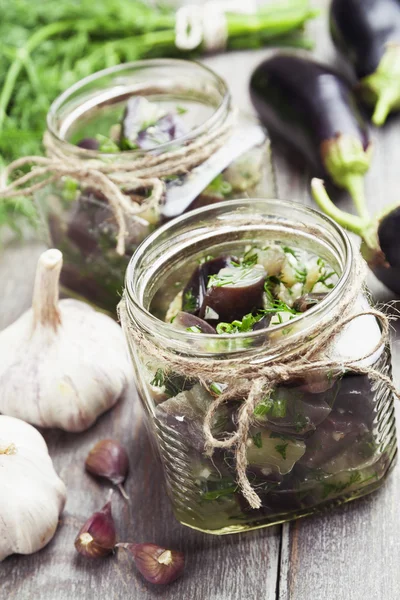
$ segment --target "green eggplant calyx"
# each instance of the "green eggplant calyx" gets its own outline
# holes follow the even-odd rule
[[[375,72],[362,79],[359,86],[361,95],[366,102],[374,106],[374,112],[372,118],[372,122],[377,126],[382,126],[385,122],[390,112],[394,110],[400,110],[400,43],[388,43],[383,56]]]
[[[365,219],[369,218],[365,201],[363,177],[370,167],[372,152],[372,144],[369,144],[365,150],[362,141],[352,136],[339,134],[334,138],[324,141],[321,147],[321,153],[324,166],[335,184],[349,192],[355,204],[358,214]]]

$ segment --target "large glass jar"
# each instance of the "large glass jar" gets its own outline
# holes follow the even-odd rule
[[[198,63],[181,60],[147,60],[106,69],[80,81],[65,92],[53,103],[48,115],[48,135],[54,151],[89,168],[98,160],[111,164],[176,151],[224,127],[232,117],[231,97],[224,81],[212,71]],[[139,243],[161,223],[196,207],[232,198],[247,196],[274,197],[274,187],[269,154],[269,143],[264,131],[254,118],[241,114],[225,144],[197,168],[185,175],[166,177],[166,197],[159,210],[152,209],[140,214],[139,220],[129,214],[125,215],[127,230],[124,256],[116,252],[117,225],[112,208],[101,193],[70,178],[60,179],[36,199],[49,226],[49,243],[63,251],[64,259],[61,283],[69,294],[82,297],[107,311],[114,312],[122,291],[124,274],[131,255]],[[121,127],[128,101],[134,97],[147,99],[151,105],[151,111],[178,119],[185,131],[170,141],[157,144],[149,149],[141,148],[118,151],[113,140],[121,137]],[[146,187],[129,191],[129,183],[122,189],[129,199],[140,204],[150,193]],[[99,143],[100,134],[101,149],[87,149]],[[193,186],[193,172],[200,175]]]
[[[267,365],[289,351],[306,352],[308,341],[299,346],[297,334],[322,322],[339,306],[354,277],[354,250],[346,234],[332,221],[317,212],[297,204],[274,200],[235,201],[197,210],[166,225],[147,239],[132,257],[126,276],[126,291],[121,306],[124,326],[135,368],[138,390],[148,416],[152,436],[164,466],[167,488],[177,519],[186,525],[209,533],[220,534],[237,532],[278,523],[310,514],[329,504],[346,502],[367,494],[382,485],[396,455],[396,443],[393,398],[384,383],[373,381],[365,374],[355,374],[348,365],[368,366],[390,377],[391,371],[390,349],[381,343],[381,331],[375,316],[363,315],[348,323],[335,339],[333,351],[339,363],[348,366],[339,372],[326,369],[290,379],[276,387],[271,395],[273,408],[264,419],[255,419],[249,441],[247,476],[261,499],[262,508],[252,510],[238,487],[234,457],[229,449],[217,448],[211,459],[205,454],[204,420],[206,412],[219,393],[207,378],[196,378],[189,368],[186,375],[175,373],[166,356],[201,359],[205,364],[217,361],[219,366],[229,359],[247,360],[256,354]],[[249,244],[277,241],[313,252],[333,267],[339,277],[337,284],[320,303],[296,318],[288,329],[288,322],[257,331],[227,335],[204,335],[174,328],[163,319],[178,289],[206,254],[239,256],[242,249]],[[244,398],[238,397],[236,402],[226,404],[213,423],[218,432],[231,432],[237,424],[237,410]],[[361,291],[355,309],[359,313],[369,309],[369,299]],[[150,353],[145,341],[149,341],[158,351]],[[140,333],[140,344],[133,332]],[[217,379],[220,390],[225,383]]]

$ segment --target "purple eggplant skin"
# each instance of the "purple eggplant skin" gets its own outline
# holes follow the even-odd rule
[[[183,290],[182,301],[182,311],[198,316],[202,308],[207,291],[208,280],[211,275],[216,275],[222,269],[231,265],[233,261],[238,260],[232,257],[223,256],[207,261],[198,266],[194,271],[190,279]]]
[[[215,334],[216,332],[214,328],[210,324],[196,316],[182,311],[179,311],[173,321],[174,328],[182,330],[187,331],[194,327],[197,328],[199,333],[208,334]]]
[[[93,138],[83,138],[83,139],[79,141],[76,145],[81,148],[83,149],[97,151],[99,148],[99,143],[97,139]]]
[[[364,238],[361,247],[361,252],[368,265],[374,274],[384,285],[400,296],[400,238],[399,234],[400,228],[400,206],[397,206],[375,221],[372,229],[375,233],[372,237],[372,244],[370,244],[369,238]],[[363,237],[363,232],[355,232],[357,233]]]
[[[250,85],[250,93],[253,104],[263,122],[271,134],[302,155],[310,164],[315,174],[322,176],[329,176],[335,184],[349,191],[357,206],[362,206],[360,216],[365,216],[363,204],[363,177],[369,168],[372,148],[367,126],[358,108],[350,83],[338,73],[327,66],[305,57],[281,53],[263,61],[252,74]]]
[[[379,126],[383,124],[391,110],[400,108],[399,64],[400,60],[400,0],[333,0],[331,4],[330,17],[330,27],[333,40],[336,46],[352,64],[360,82],[359,89],[360,94],[366,102],[375,106],[375,111],[372,119],[375,125]]]

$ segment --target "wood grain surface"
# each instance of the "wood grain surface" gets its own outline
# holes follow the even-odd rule
[[[161,599],[168,600],[397,600],[400,596],[400,471],[396,468],[385,486],[372,495],[326,514],[246,534],[218,537],[202,535],[175,522],[163,488],[161,467],[152,455],[136,392],[132,389],[113,411],[105,415],[87,433],[76,435],[55,431],[44,432],[56,469],[68,487],[68,499],[58,532],[48,547],[35,555],[10,557],[0,564],[0,600],[7,600],[140,600]],[[77,531],[88,516],[104,504],[108,488],[85,474],[83,464],[88,451],[95,442],[105,437],[115,437],[128,447],[131,460],[131,472],[126,486],[131,498],[130,506],[117,493],[112,501],[120,541],[149,541],[184,551],[187,557],[187,567],[184,577],[169,587],[157,588],[148,584],[136,572],[128,556],[122,552],[119,556],[97,561],[86,560],[76,554],[73,544]],[[384,130],[372,132],[376,143],[374,160],[367,186],[368,202],[373,212],[400,199],[400,118],[391,118]],[[37,245],[3,254],[0,259],[0,279],[2,283],[0,303],[0,328],[5,327],[29,306],[36,258],[42,249]],[[251,110],[247,90],[248,79],[253,68],[269,51],[237,53],[208,58],[205,62],[227,79],[236,102],[242,109]],[[279,197],[310,204],[307,169],[296,157],[284,155],[277,146],[274,151]],[[327,0],[316,1],[323,13],[309,28],[316,43],[315,55],[335,63],[340,62],[331,45],[327,30]],[[370,285],[379,302],[392,299],[392,294],[371,276]],[[399,352],[400,330],[396,329],[393,347],[395,377],[400,380]],[[344,207],[350,205],[344,194],[341,200]]]

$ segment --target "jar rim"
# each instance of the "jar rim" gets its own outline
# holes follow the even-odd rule
[[[142,305],[134,285],[139,263],[154,246],[159,238],[179,228],[191,219],[199,219],[225,209],[251,207],[253,203],[261,203],[267,206],[281,207],[307,215],[317,217],[321,222],[325,223],[335,230],[344,250],[344,260],[342,272],[336,285],[321,302],[290,321],[290,325],[302,322],[310,321],[311,317],[315,318],[334,304],[343,292],[351,272],[353,260],[353,248],[350,239],[345,231],[329,217],[318,211],[298,202],[274,199],[253,198],[225,201],[212,206],[208,206],[191,211],[171,221],[154,232],[141,243],[132,256],[125,275],[125,295],[129,318],[133,318],[141,328],[154,334],[157,338],[167,340],[171,342],[176,341],[189,350],[195,339],[199,339],[199,334],[175,329],[154,315]],[[210,340],[262,340],[266,334],[279,332],[288,327],[287,322],[259,330],[229,334],[204,334],[200,337]]]
[[[99,153],[98,151],[81,148],[67,141],[60,133],[55,123],[60,109],[73,95],[91,84],[106,77],[134,69],[164,67],[169,69],[186,65],[191,65],[212,77],[215,83],[221,90],[221,99],[212,114],[204,121],[184,135],[171,142],[166,142],[157,146],[157,152],[165,152],[169,150],[172,144],[181,144],[194,139],[205,133],[223,121],[231,108],[231,95],[226,81],[213,70],[198,61],[178,59],[159,58],[161,59],[146,59],[124,63],[100,70],[79,80],[60,94],[51,104],[46,117],[47,130],[55,141],[63,147],[65,151],[86,158],[103,158],[108,159],[112,158],[133,157],[148,152],[140,149],[124,150],[118,153]]]

